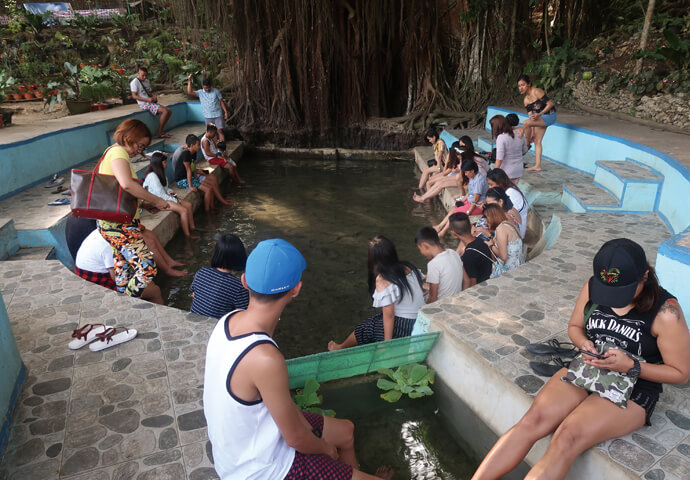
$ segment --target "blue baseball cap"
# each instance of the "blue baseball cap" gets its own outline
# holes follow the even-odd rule
[[[277,294],[291,289],[300,281],[302,272],[306,267],[306,262],[303,256],[293,245],[282,239],[270,239],[260,242],[250,254],[247,259],[245,271],[245,280],[250,289],[260,294]]]

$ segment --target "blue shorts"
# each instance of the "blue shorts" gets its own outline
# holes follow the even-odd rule
[[[196,188],[200,187],[203,180],[200,176],[196,175],[192,177],[192,186]],[[178,181],[177,182],[177,186],[180,188],[188,189],[189,187],[187,179],[183,179]]]
[[[546,125],[548,127],[552,125],[556,122],[557,118],[557,113],[555,112],[551,112],[553,113],[543,114],[541,117],[542,119]]]

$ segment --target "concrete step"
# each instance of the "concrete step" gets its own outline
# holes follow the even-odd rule
[[[581,213],[598,211],[611,212],[620,210],[620,204],[616,198],[607,191],[592,183],[578,183],[563,185],[563,193],[561,201],[570,212]]]
[[[16,230],[14,225],[14,221],[10,218],[0,218],[0,260],[4,260],[16,253],[19,249],[19,243]]]
[[[621,211],[632,212],[654,212],[657,197],[663,182],[663,177],[652,169],[633,160],[628,159],[619,161],[597,161],[594,179],[594,183],[611,192],[619,200]]]
[[[491,152],[495,146],[495,141],[489,136],[485,136],[479,135],[477,142],[477,149],[482,151]]]
[[[45,260],[53,258],[53,253],[54,247],[23,247],[18,250],[6,260],[9,261],[32,260]]]

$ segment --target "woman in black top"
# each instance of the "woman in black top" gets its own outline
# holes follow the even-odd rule
[[[556,110],[555,105],[542,89],[532,86],[531,82],[528,76],[523,74],[518,79],[518,88],[520,93],[524,95],[524,104],[528,114],[529,118],[523,122],[523,129],[522,134],[526,136],[527,144],[534,143],[535,149],[536,164],[532,167],[526,169],[526,171],[541,171],[542,149],[542,140],[545,134],[547,127],[553,125],[556,120]]]
[[[676,299],[661,287],[640,246],[629,239],[616,239],[605,243],[594,258],[594,274],[581,290],[568,326],[568,333],[573,343],[580,349],[596,353],[595,343],[612,343],[620,348],[609,350],[601,360],[584,354],[585,363],[639,377],[625,409],[604,398],[561,380],[567,371],[564,367],[553,376],[536,397],[531,407],[519,422],[500,438],[478,468],[472,479],[496,479],[508,473],[520,463],[536,441],[555,432],[545,455],[530,471],[526,478],[564,478],[576,458],[587,449],[601,442],[629,434],[649,421],[663,383],[682,384],[687,382],[690,374],[690,334],[681,309]],[[598,305],[585,324],[584,312],[590,302]],[[639,355],[646,361],[639,363],[627,354]]]

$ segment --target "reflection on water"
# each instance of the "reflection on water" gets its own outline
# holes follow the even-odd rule
[[[162,280],[162,286],[169,294],[168,305],[188,310],[192,300],[188,288],[198,267],[209,265],[214,246],[214,233],[226,231],[241,237],[249,252],[260,240],[275,237],[284,238],[295,245],[303,254],[307,262],[302,293],[286,308],[274,336],[287,358],[324,351],[330,339],[342,340],[358,322],[374,313],[366,284],[367,243],[377,234],[387,235],[396,244],[400,257],[410,261],[425,271],[427,260],[420,255],[414,243],[414,236],[419,227],[439,222],[444,213],[437,203],[420,205],[410,199],[417,182],[413,163],[406,161],[353,161],[247,158],[240,161],[240,171],[247,184],[236,186],[226,183],[224,187],[236,206],[220,210],[209,215],[197,213],[197,226],[212,231],[197,241],[189,241],[179,234],[166,246],[170,254],[185,263],[190,273],[186,277]]]
[[[368,376],[322,384],[323,406],[335,410],[337,417],[351,419],[355,425],[355,448],[362,471],[373,472],[380,465],[392,465],[396,471],[394,478],[420,480],[454,480],[469,479],[480,462],[471,452],[469,446],[454,432],[450,431],[451,422],[439,411],[435,396],[412,399],[405,397],[392,405],[379,398],[381,392],[375,385],[375,380]]]

